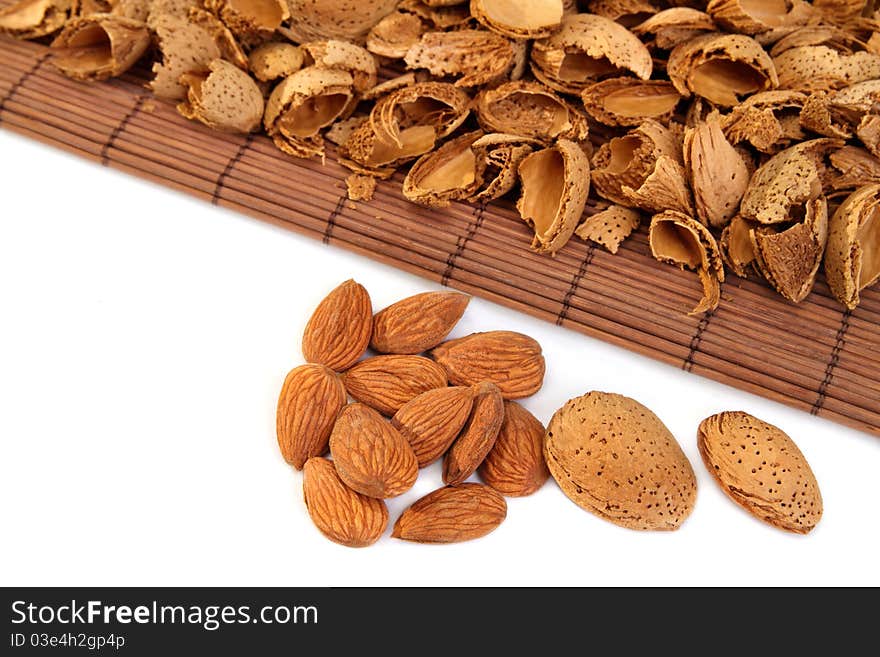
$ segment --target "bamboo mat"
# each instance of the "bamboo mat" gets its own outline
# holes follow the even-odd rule
[[[555,258],[535,255],[528,250],[530,235],[509,201],[484,205],[457,204],[445,211],[432,211],[410,204],[401,196],[399,180],[381,182],[372,203],[348,202],[343,180],[348,174],[329,153],[327,162],[295,160],[281,153],[263,136],[230,136],[217,133],[180,117],[172,106],[152,99],[144,87],[145,71],[100,84],[78,84],[57,74],[48,63],[47,47],[0,37],[0,127],[240,212],[282,226],[430,279],[707,377],[880,436],[880,286],[867,291],[856,312],[844,312],[820,278],[812,295],[797,307],[784,301],[762,282],[730,276],[722,289],[722,302],[717,311],[696,318],[686,315],[702,295],[697,276],[656,262],[650,255],[644,226],[614,255],[574,238]]]

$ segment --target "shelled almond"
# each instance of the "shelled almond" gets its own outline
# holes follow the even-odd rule
[[[614,253],[645,215],[675,212],[703,225],[720,246],[725,266],[736,275],[758,274],[791,303],[805,299],[824,261],[839,280],[836,256],[828,257],[822,207],[832,216],[845,196],[880,180],[880,19],[875,3],[862,0],[685,1],[588,0],[368,0],[363,2],[280,0],[21,0],[0,10],[0,33],[26,39],[53,37],[53,65],[71,78],[92,81],[123,74],[144,56],[152,57],[153,78],[148,86],[157,97],[177,103],[181,114],[218,130],[266,133],[283,153],[297,158],[335,158],[353,173],[348,179],[349,199],[369,202],[379,182],[403,172],[403,197],[424,207],[444,208],[455,202],[483,204],[518,194],[516,208],[531,232],[531,249],[553,257],[575,236],[602,244]],[[697,308],[708,312],[721,300],[710,294]],[[841,290],[840,302],[850,308],[861,298]]]

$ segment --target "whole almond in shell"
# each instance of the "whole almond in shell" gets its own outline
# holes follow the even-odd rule
[[[448,385],[446,373],[442,366],[425,357],[405,355],[383,355],[369,358],[355,365],[344,374],[344,383],[351,396],[385,415],[392,416],[405,404],[422,393]]]
[[[337,374],[328,368],[317,364],[307,364],[294,369],[287,375],[278,400],[276,419],[276,430],[278,443],[285,460],[299,470],[311,456],[320,456],[326,452],[329,438],[338,414],[347,401],[346,391]]]
[[[340,479],[332,462],[327,459],[317,457],[307,460],[304,469],[303,486],[305,502],[311,519],[322,534],[332,541],[350,547],[365,547],[377,541],[387,527],[388,519],[387,507],[383,501],[362,495],[352,490]]]
[[[729,497],[756,517],[780,529],[802,534],[810,532],[821,519],[823,508],[821,493],[812,470],[801,452],[788,435],[778,428],[743,412],[724,412],[705,419],[700,425],[698,432],[698,447],[706,467]]]
[[[493,531],[506,518],[507,506],[503,496],[489,487],[475,483],[464,483],[457,486],[448,486],[437,490],[418,500],[400,516],[393,529],[392,537],[422,543],[455,543],[479,538]]]
[[[639,530],[676,530],[692,511],[696,496],[696,480],[690,463],[673,436],[655,414],[635,400],[613,393],[592,392],[568,402],[556,412],[549,424],[544,446],[545,458],[551,474],[568,497],[585,510],[622,527]]]
[[[544,459],[543,448],[545,429],[542,423],[524,407],[512,400],[504,403],[504,420],[494,446],[480,467],[479,473],[484,482],[504,495],[514,497],[531,495],[543,486],[550,474]]]
[[[319,305],[308,322],[303,335],[302,347],[303,355],[307,361],[322,364],[336,371],[344,371],[358,361],[368,347],[372,330],[372,308],[369,295],[364,287],[352,280],[348,280],[333,290]]]
[[[455,292],[427,292],[410,297],[393,304],[376,314],[373,319],[373,331],[370,345],[375,351],[386,354],[418,354],[437,346],[449,333],[460,319],[468,305],[471,297]]]
[[[482,383],[475,387],[475,398],[471,414],[461,434],[455,441],[447,453],[443,465],[443,481],[448,485],[454,485],[462,482],[477,470],[495,444],[504,419],[504,402],[499,388],[492,383]]]
[[[475,392],[472,387],[459,386],[440,388],[423,393],[406,403],[392,418],[392,424],[410,444],[416,456],[420,468],[425,467],[439,458],[448,450],[469,418],[473,404]]]
[[[362,404],[351,404],[340,412],[330,438],[330,449],[334,464],[340,477],[350,488],[366,496],[376,498],[389,498],[402,494],[412,487],[418,475],[418,463],[410,445],[391,424],[375,411]]]
[[[532,395],[542,387],[545,370],[545,363],[540,345],[533,339],[523,334],[509,331],[493,331],[481,333],[474,333],[469,336],[445,342],[432,350],[430,355],[446,369],[449,380],[453,385],[475,385],[487,381],[497,385],[505,399],[518,399]]]

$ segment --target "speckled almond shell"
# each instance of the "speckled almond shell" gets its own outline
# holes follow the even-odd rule
[[[408,200],[427,207],[440,208],[448,207],[452,201],[470,199],[483,184],[483,172],[486,166],[485,161],[476,157],[471,147],[484,134],[481,130],[459,136],[444,144],[435,150],[424,155],[415,162],[403,181],[402,192]],[[451,172],[444,177],[437,178],[444,175],[445,169]]]
[[[188,87],[186,99],[176,107],[185,118],[197,120],[211,128],[219,131],[248,134],[259,128],[264,113],[264,100],[260,89],[251,77],[233,64],[224,60],[216,60],[210,63],[208,76],[197,74],[185,74],[180,81]]]
[[[231,62],[244,71],[249,71],[248,58],[235,36],[215,14],[196,7],[189,9],[188,20],[192,23],[201,27],[211,35],[221,52],[222,58]]]
[[[394,59],[402,59],[411,47],[418,43],[421,37],[428,29],[426,24],[416,15],[397,11],[385,17],[371,29],[366,39],[366,48],[373,54]]]
[[[392,418],[392,424],[410,444],[416,456],[420,468],[426,467],[444,455],[461,431],[470,416],[476,389],[471,386],[455,386],[431,390],[416,397],[403,406]]]
[[[399,10],[415,15],[426,21],[437,30],[448,30],[454,28],[460,28],[469,23],[472,19],[466,0],[460,3],[449,6],[430,5],[420,0],[402,0],[398,6]]]
[[[829,236],[825,254],[825,271],[828,284],[837,299],[852,311],[860,304],[860,291],[880,280],[880,184],[871,184],[862,187],[849,196],[837,210],[830,221]]]
[[[422,356],[412,355],[380,355],[371,357],[357,363],[343,374],[343,382],[350,395],[357,400],[388,416],[392,416],[405,404],[417,396],[430,390],[447,386],[447,379],[445,370],[435,362]]]
[[[201,0],[204,7],[218,16],[231,32],[244,44],[250,46],[255,46],[270,39],[282,24],[290,18],[290,13],[287,0]]]
[[[573,141],[561,139],[553,147],[534,152],[526,157],[519,165],[519,176],[523,191],[516,207],[522,219],[536,231],[531,248],[539,253],[554,254],[568,242],[582,218],[590,188],[590,162],[582,148]]]
[[[563,16],[563,0],[470,0],[470,11],[472,16],[487,28],[512,39],[534,39],[547,37],[560,26]]]
[[[0,8],[0,34],[6,34],[21,39],[34,39],[55,33],[63,27],[68,18],[68,13],[71,7],[71,0],[22,0],[13,4]]]
[[[483,173],[484,179],[483,188],[472,200],[488,202],[500,198],[512,190],[517,185],[519,164],[539,146],[540,142],[515,135],[493,133],[485,136],[475,142],[472,148],[478,159],[483,159],[487,165]]]
[[[606,209],[586,217],[581,225],[576,229],[575,234],[582,239],[600,244],[613,254],[617,253],[620,244],[639,227],[641,220],[640,213],[632,209],[616,205],[612,205]]]
[[[845,191],[851,191],[866,185],[880,183],[880,160],[863,148],[849,145],[830,153],[829,160],[837,175],[833,177],[832,190],[836,192]]]
[[[379,99],[370,114],[370,128],[380,140],[400,145],[400,130],[417,126],[428,126],[434,128],[436,138],[441,139],[450,135],[465,122],[470,112],[471,99],[465,92],[451,84],[442,82],[421,82],[396,90]],[[428,114],[417,114],[409,110],[426,101],[432,104],[441,104],[445,106],[442,110],[435,109]]]
[[[567,139],[575,141],[585,141],[588,135],[588,124],[585,116],[571,104],[545,85],[529,81],[515,81],[482,91],[475,100],[475,110],[481,126],[488,132],[512,134],[548,142],[558,139]]]
[[[727,139],[734,145],[747,142],[763,153],[774,154],[805,137],[801,127],[803,115],[802,110],[808,99],[806,95],[800,92],[789,90],[774,90],[754,94],[732,109],[730,113],[723,117],[721,125]]]
[[[499,81],[509,75],[516,62],[516,49],[509,39],[493,32],[482,30],[461,29],[453,32],[429,32],[423,35],[417,44],[411,47],[403,59],[409,69],[426,69],[439,78],[448,76],[456,78],[455,85],[459,87],[474,87]]]
[[[94,14],[88,17],[76,18],[68,21],[52,43],[54,55],[50,61],[61,72],[72,79],[84,81],[99,81],[121,75],[132,67],[147,50],[151,42],[150,32],[144,23],[108,14]],[[77,38],[96,29],[103,33],[109,43],[100,43],[104,58],[100,61],[93,51],[92,42],[83,43]],[[86,58],[81,58],[84,52],[90,55]]]
[[[368,31],[384,17],[392,12],[398,4],[396,0],[287,0],[290,15],[289,32],[292,39],[299,43],[325,39],[336,39],[347,40],[357,43],[363,43]]]
[[[587,87],[581,95],[587,113],[595,120],[610,126],[636,126],[649,118],[664,123],[669,121],[682,98],[670,82],[661,80],[651,80],[645,81],[627,77],[619,77],[601,81]],[[636,104],[636,111],[615,109],[620,106],[620,98]]]
[[[758,518],[780,529],[802,534],[810,532],[820,520],[823,512],[823,502],[816,478],[802,453],[788,435],[778,428],[744,412],[724,412],[705,419],[699,426],[697,439],[699,451],[706,466],[727,496]]]
[[[302,49],[290,43],[278,42],[267,42],[251,51],[249,58],[249,67],[254,76],[261,81],[272,81],[289,76],[302,68],[304,61],[304,57]]]
[[[618,22],[626,26],[630,26],[641,22],[658,12],[658,7],[646,0],[587,0],[583,5],[585,12],[602,16]]]
[[[635,400],[613,393],[591,392],[568,402],[555,413],[549,424],[544,444],[544,453],[549,470],[565,494],[580,507],[619,526],[637,530],[677,530],[693,510],[697,492],[696,479],[690,463],[671,433],[655,414]]]
[[[792,47],[773,58],[779,77],[779,87],[804,91],[814,91],[838,89],[850,84],[880,77],[880,54],[864,52],[841,53],[825,45]]]
[[[538,79],[558,91],[577,94],[600,77],[628,72],[643,80],[649,79],[654,68],[649,51],[634,34],[621,25],[605,17],[589,14],[577,14],[565,17],[559,30],[549,37],[535,42],[532,51],[532,71]],[[597,71],[593,74],[575,74],[568,72],[566,61],[574,53],[597,61]]]
[[[186,95],[187,89],[180,81],[180,77],[187,73],[207,73],[210,62],[220,58],[222,54],[215,40],[206,30],[184,18],[169,14],[161,14],[151,18],[152,24],[161,54],[161,60],[154,63],[152,69],[154,76],[148,86],[157,97],[169,100],[182,100]]]
[[[692,94],[701,95],[718,105],[731,106],[738,104],[740,95],[773,89],[780,85],[773,61],[757,41],[745,35],[710,33],[693,39],[675,47],[670,54],[667,66],[667,74],[681,95],[689,98]],[[705,89],[700,78],[700,71],[706,66],[716,66],[720,64],[728,68],[739,66],[749,70],[755,88],[749,91],[732,88],[729,84],[723,84],[710,90]]]
[[[311,519],[322,534],[331,541],[350,547],[365,547],[376,542],[384,532],[387,526],[389,517],[387,508],[384,501],[359,494],[348,487],[339,477],[332,462],[324,458],[312,458],[305,464],[303,480],[304,499]]]
[[[396,429],[377,412],[365,405],[360,403],[347,405],[339,414],[329,440],[331,456],[340,479],[354,491],[372,498],[391,498],[402,494],[412,487],[418,477],[418,463],[412,448]]]
[[[793,209],[819,197],[823,191],[822,187],[825,170],[824,157],[830,151],[843,145],[842,141],[830,139],[816,139],[800,143],[781,152],[770,159],[755,172],[741,203],[741,212],[744,217],[766,225],[791,221]]]
[[[754,35],[783,27],[794,28],[807,22],[808,14],[794,9],[792,5],[807,5],[799,0],[763,0],[759,2],[739,0],[709,0],[706,11],[720,27],[728,31],[749,35]]]
[[[676,46],[704,33],[717,31],[717,26],[709,15],[702,11],[689,7],[673,7],[658,12],[641,23],[633,27],[632,31],[639,36],[654,35],[654,41],[649,45],[664,50],[670,50]]]
[[[364,93],[376,85],[378,68],[375,57],[365,49],[352,43],[336,40],[328,40],[308,43],[302,45],[303,50],[312,64],[321,68],[346,71],[351,74],[353,81],[353,89],[360,94]]]

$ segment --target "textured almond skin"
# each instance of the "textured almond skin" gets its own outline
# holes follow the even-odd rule
[[[348,280],[333,290],[319,305],[310,319],[305,329],[302,342],[303,355],[308,362],[320,363],[336,371],[344,371],[353,365],[364,353],[369,345],[372,329],[372,308],[369,295],[364,287],[352,280]]]
[[[506,518],[507,506],[503,496],[489,487],[475,483],[466,483],[456,486],[449,486],[436,490],[417,501],[400,516],[393,529],[392,537],[422,543],[455,543],[479,538],[493,531]]]
[[[447,386],[446,372],[442,367],[428,358],[404,355],[384,355],[370,358],[358,363],[344,374],[344,381],[346,388],[352,397],[385,415],[392,416],[405,404],[417,396],[427,391]]]
[[[375,543],[386,529],[389,517],[387,507],[383,501],[362,495],[350,489],[339,477],[332,462],[324,458],[316,457],[308,460],[304,466],[303,488],[305,501],[309,514],[319,531],[330,540],[349,547],[364,547]]]
[[[337,415],[347,401],[346,391],[339,377],[330,369],[318,364],[307,364],[294,369],[287,375],[279,397],[276,416],[276,431],[279,447],[286,461],[298,469],[302,469],[306,461],[312,456],[320,456],[326,452],[329,439]]]
[[[362,404],[351,404],[340,412],[330,438],[330,449],[334,464],[341,479],[351,488],[357,492],[372,498],[389,498],[402,494],[412,487],[418,475],[418,463],[410,445],[391,424],[370,408]]]
[[[637,530],[676,530],[692,511],[696,497],[696,480],[690,463],[673,436],[656,415],[635,400],[613,393],[592,392],[568,402],[554,414],[549,425],[544,444],[545,458],[550,471],[564,493],[574,502],[591,513],[620,526]]]
[[[499,388],[490,382],[475,386],[475,398],[471,414],[466,425],[447,453],[443,465],[443,480],[446,485],[453,485],[461,483],[477,470],[495,444],[504,419],[504,402]]]
[[[801,534],[809,533],[821,519],[823,508],[822,498],[815,476],[803,455],[791,438],[780,429],[743,412],[724,412],[705,419],[698,428],[698,447],[705,465],[728,497],[758,518],[778,528]]]
[[[420,469],[439,459],[449,448],[460,432],[470,416],[475,393],[473,388],[461,386],[441,388],[425,392],[407,403],[392,417],[392,424],[410,444],[416,456]]]
[[[508,401],[504,405],[504,420],[494,446],[480,467],[479,473],[484,482],[504,495],[512,497],[528,496],[540,489],[551,475],[544,460],[543,449],[545,429],[542,423],[526,409],[516,402]]]
[[[373,332],[370,345],[375,351],[385,354],[418,354],[437,346],[449,333],[460,319],[468,305],[471,297],[455,292],[427,292],[404,299],[386,308],[375,315],[373,319]]]
[[[450,383],[454,385],[475,385],[485,381],[491,382],[498,386],[505,399],[518,399],[532,395],[542,388],[545,369],[545,364],[540,345],[533,339],[520,333],[505,331],[480,332],[469,336],[445,342],[433,350],[430,355],[446,369]]]

